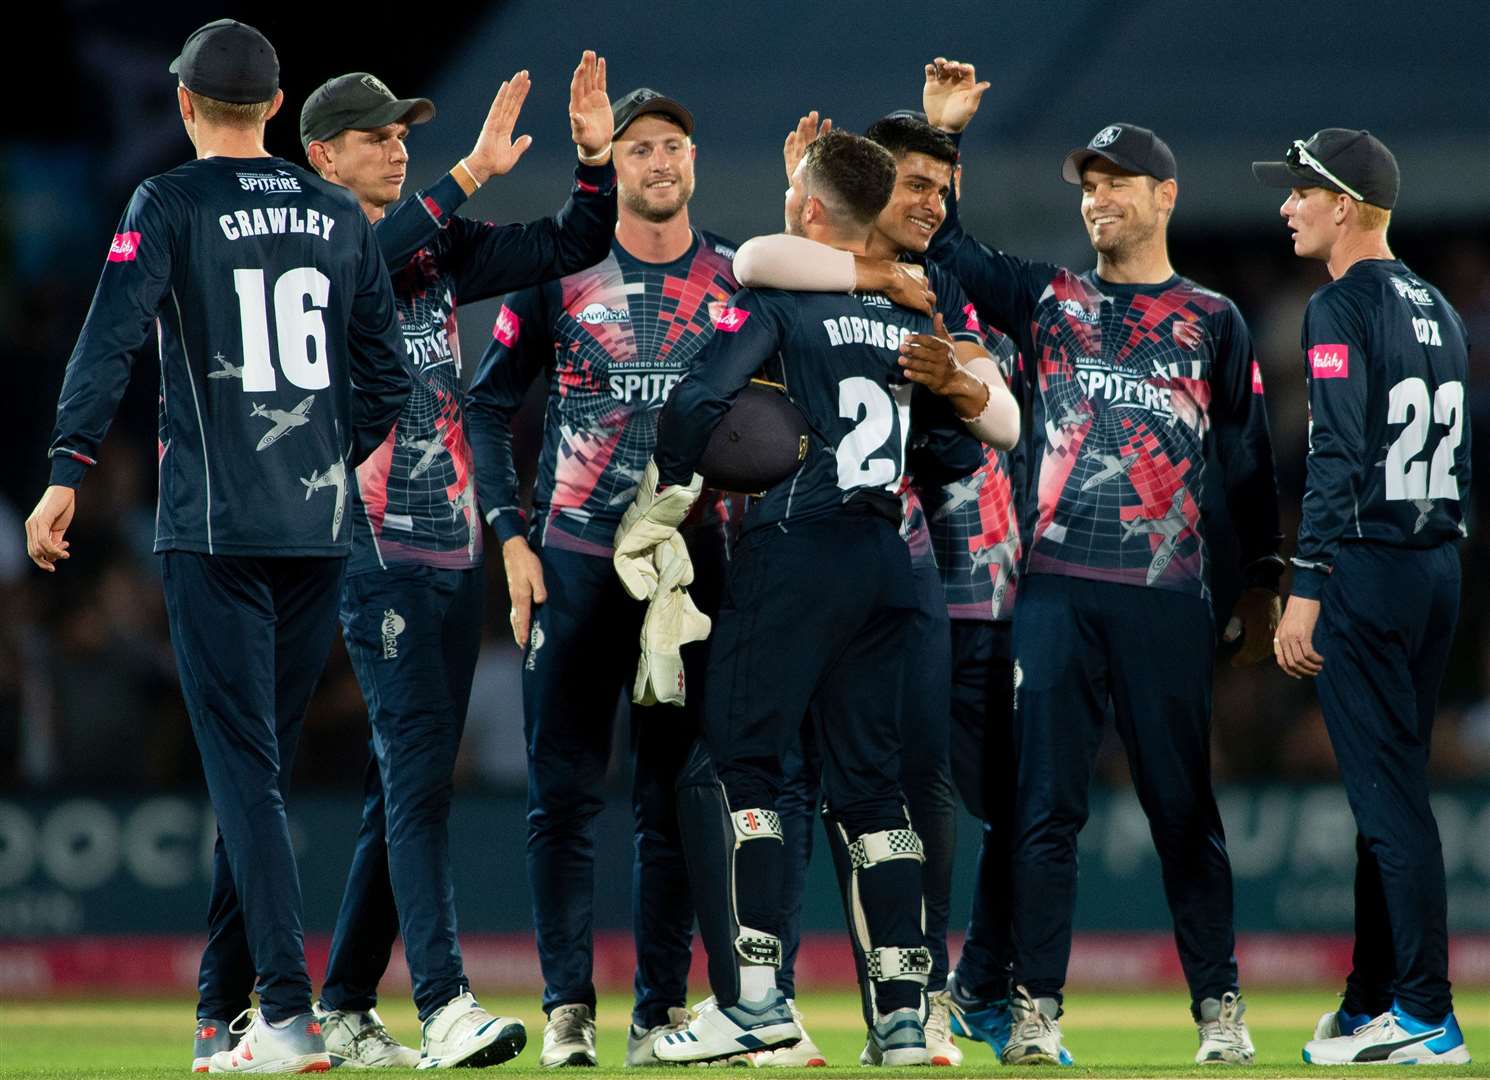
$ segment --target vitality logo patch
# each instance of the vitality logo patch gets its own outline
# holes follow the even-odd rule
[[[1310,370],[1315,379],[1334,378],[1348,378],[1349,346],[1345,344],[1320,344],[1310,348],[1308,354]]]

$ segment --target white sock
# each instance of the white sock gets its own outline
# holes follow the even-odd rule
[[[758,1001],[767,997],[776,987],[776,979],[777,969],[770,965],[760,965],[742,964],[740,969],[741,987],[741,996],[742,1000]]]

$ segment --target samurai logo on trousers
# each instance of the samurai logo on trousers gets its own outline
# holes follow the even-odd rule
[[[323,488],[330,487],[334,489],[335,499],[331,531],[332,541],[338,539],[346,505],[346,469],[344,461],[338,460],[322,471],[313,470],[310,476],[301,478],[301,482],[306,488],[305,498],[308,502],[313,493]]]
[[[1147,584],[1152,585],[1160,577],[1172,558],[1179,537],[1190,528],[1190,523],[1183,510],[1187,490],[1182,485],[1175,492],[1168,510],[1162,517],[1136,517],[1124,522],[1123,541],[1135,535],[1161,535],[1163,539],[1153,554],[1146,580]]]
[[[392,608],[385,610],[381,626],[381,633],[384,659],[396,659],[398,655],[398,647],[397,638],[406,628],[406,620]]]
[[[309,423],[309,412],[314,400],[313,394],[306,397],[290,411],[274,408],[266,408],[261,404],[253,403],[250,416],[270,419],[273,425],[257,444],[256,451],[263,451],[293,429]]]

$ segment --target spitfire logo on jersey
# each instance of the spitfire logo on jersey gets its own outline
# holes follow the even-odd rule
[[[1433,306],[1434,302],[1431,294],[1425,287],[1395,276],[1390,279],[1399,296],[1418,306],[1423,307]]]
[[[575,315],[576,320],[587,325],[599,325],[609,323],[615,323],[630,322],[629,310],[624,309],[610,308],[600,303],[596,302],[588,305]]]
[[[614,373],[609,375],[608,380],[611,395],[615,400],[629,403],[636,402],[662,404],[682,376],[682,372],[676,370],[660,371]]]
[[[288,175],[253,173],[236,173],[241,188],[245,191],[273,194],[284,193],[298,193],[302,190],[298,178]]]
[[[1349,360],[1349,348],[1347,344],[1320,344],[1310,348],[1308,358],[1312,376],[1317,379],[1336,378],[1348,378]]]
[[[140,239],[140,232],[126,232],[115,235],[111,244],[108,256],[108,262],[134,261],[137,257]]]
[[[1155,386],[1150,380],[1153,376],[1147,374],[1137,377],[1109,369],[1105,361],[1098,357],[1079,357],[1075,360],[1077,381],[1088,398],[1112,405],[1136,405],[1166,416],[1173,415],[1170,387]]]

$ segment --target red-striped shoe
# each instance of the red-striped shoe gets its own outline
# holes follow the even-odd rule
[[[229,1031],[230,1026],[228,1021],[211,1018],[198,1018],[195,1030],[192,1071],[199,1073],[205,1073],[209,1071],[210,1060],[215,1053],[232,1049],[236,1044],[238,1038]]]
[[[208,1073],[308,1073],[330,1071],[331,1065],[322,1034],[320,1022],[313,1012],[305,1012],[277,1025],[269,1023],[259,1010],[247,1009],[230,1026],[230,1033],[242,1036],[233,1049],[216,1052],[210,1059]]]

